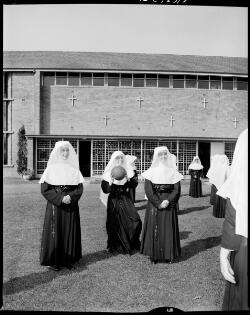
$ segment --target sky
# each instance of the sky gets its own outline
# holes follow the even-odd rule
[[[234,57],[248,57],[248,7],[196,6],[147,5],[111,4],[71,4],[49,5],[3,5],[3,50],[9,50],[26,51],[31,50],[40,51],[66,51],[148,53],[191,55],[227,56]]]

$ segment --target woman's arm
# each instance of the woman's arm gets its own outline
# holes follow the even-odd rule
[[[110,186],[109,182],[108,182],[104,180],[102,180],[101,185],[102,191],[107,194],[108,192],[109,194],[112,190],[112,183]]]
[[[167,198],[167,200],[170,202],[168,203],[177,202],[180,196],[181,191],[181,187],[180,182],[178,182],[174,184],[174,189],[169,195]]]
[[[145,178],[145,182],[144,187],[146,195],[150,203],[152,203],[154,207],[160,209],[159,206],[161,205],[162,201],[153,190],[152,182],[146,179]]]
[[[73,202],[77,202],[80,198],[83,192],[83,185],[81,182],[75,189],[75,190],[69,192],[68,195],[69,195],[71,199],[71,203]]]
[[[52,186],[45,182],[41,184],[41,192],[45,199],[47,200],[56,206],[60,206],[62,202],[64,196],[63,196],[62,192],[58,191],[57,193],[55,190]]]

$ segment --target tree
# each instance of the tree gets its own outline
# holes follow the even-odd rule
[[[27,152],[28,154],[27,147],[27,140],[25,134],[25,130],[24,125],[22,125],[19,130],[18,133],[18,158],[16,162],[17,162],[17,173],[19,174],[23,174],[26,170],[27,172]]]

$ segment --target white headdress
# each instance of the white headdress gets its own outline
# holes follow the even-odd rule
[[[46,168],[39,182],[40,183],[46,182],[52,185],[77,185],[85,181],[79,169],[79,163],[78,158],[74,149],[69,141],[57,141],[50,155],[48,163]],[[69,149],[69,154],[66,160],[63,159],[60,152],[61,148],[67,146]]]
[[[192,161],[188,168],[189,169],[195,170],[199,170],[203,169],[203,167],[200,160],[198,156],[195,156]]]
[[[126,155],[127,169],[128,171],[132,171],[131,174],[128,175],[132,175],[131,177],[135,176],[134,175],[134,170],[136,170],[136,167],[135,162],[137,158],[136,156],[130,155]]]
[[[239,136],[236,144],[229,176],[228,178],[218,191],[217,194],[225,198],[229,198],[233,206],[236,211],[235,233],[243,236],[247,238],[248,236],[248,129],[245,129]]]
[[[105,168],[104,172],[102,176],[102,179],[108,182],[111,180],[111,171],[113,168],[113,167],[117,166],[116,162],[116,158],[119,156],[123,156],[123,161],[120,165],[125,168],[125,169],[128,175],[129,172],[132,172],[127,169],[127,163],[126,158],[123,152],[121,151],[114,151],[111,156],[110,160]],[[103,204],[106,205],[107,205],[108,194],[103,193],[102,189],[101,188],[100,194],[100,198]],[[121,180],[114,180],[114,184],[119,185],[124,185],[127,180],[125,178]]]
[[[206,176],[209,178],[209,182],[214,185],[215,185],[216,188],[219,189],[225,181],[229,173],[229,160],[227,156],[225,155],[221,155],[217,154],[213,156],[211,160],[211,165],[208,171]]]
[[[166,146],[159,146],[161,147],[156,147],[154,150],[153,160],[151,165],[149,169],[141,174],[144,178],[150,180],[152,183],[157,184],[174,184],[178,182],[182,179],[183,179],[183,175],[178,172],[177,170],[176,161],[176,157],[172,154],[171,154]],[[158,156],[159,152],[167,152],[168,156],[168,157],[165,163],[163,164],[160,160]]]

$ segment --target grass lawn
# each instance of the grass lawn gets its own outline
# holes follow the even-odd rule
[[[182,255],[179,260],[171,265],[165,264],[152,265],[147,257],[137,253],[131,256],[127,255],[108,254],[105,250],[107,237],[105,228],[106,210],[98,199],[100,186],[97,182],[86,185],[84,192],[79,204],[80,208],[83,258],[75,265],[76,269],[72,270],[64,269],[58,272],[50,271],[45,267],[39,265],[40,242],[46,203],[40,192],[40,187],[37,181],[26,182],[20,179],[10,179],[4,179],[3,188],[3,264],[3,310],[18,310],[104,312],[146,312],[158,307],[175,307],[185,311],[221,310],[225,282],[220,272],[219,261],[219,252],[221,231],[223,219],[217,219],[212,216],[212,207],[209,203],[210,185],[203,183],[203,197],[194,199],[188,196],[189,181],[182,181],[182,193],[179,202],[180,212],[178,216],[182,251]],[[136,191],[136,206],[143,222],[145,210],[144,190],[141,182]]]

